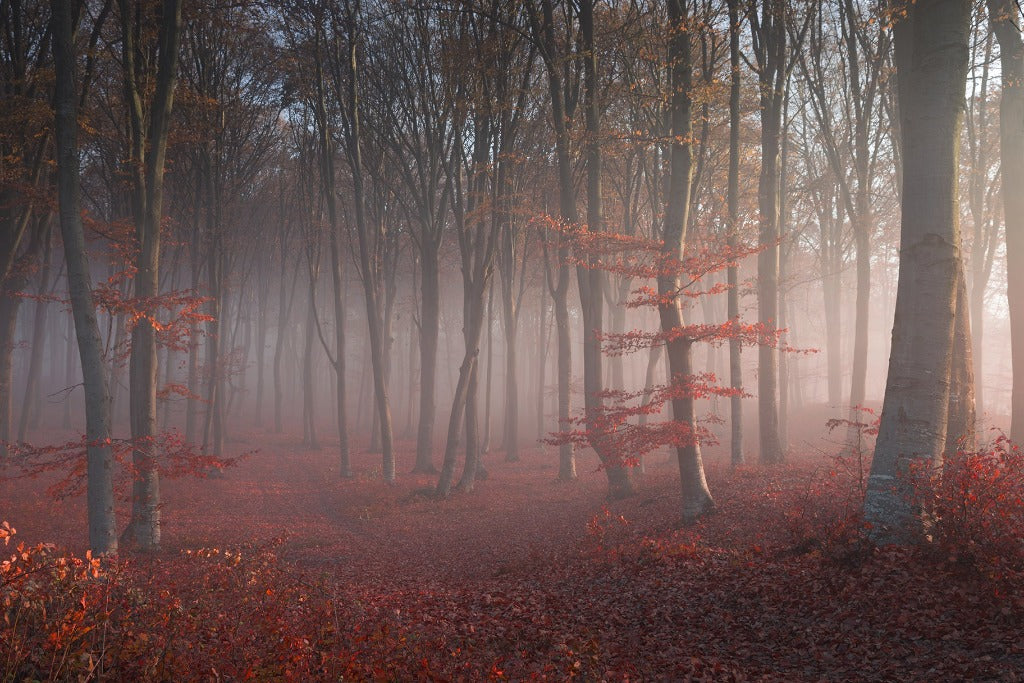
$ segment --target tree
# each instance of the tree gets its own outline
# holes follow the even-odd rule
[[[76,62],[74,46],[75,23],[72,0],[51,0],[51,26],[55,66],[55,131],[60,224],[77,342],[83,375],[86,418],[87,462],[87,497],[89,544],[94,553],[115,553],[118,549],[112,477],[111,430],[106,372],[90,278],[90,267],[79,208],[78,94],[76,86]]]
[[[728,245],[730,249],[738,248],[739,214],[740,110],[741,97],[740,50],[740,23],[739,0],[728,0],[730,67],[729,124],[729,162],[727,183]],[[730,446],[731,462],[734,467],[745,462],[743,443],[742,396],[737,394],[730,398],[730,423],[731,431]],[[729,287],[727,305],[727,311],[729,319],[739,319],[739,276],[738,267],[732,263],[727,270],[727,283]],[[741,346],[738,340],[732,338],[729,343],[729,364],[730,386],[737,390],[742,388]]]
[[[1012,389],[1010,438],[1019,443],[1024,439],[1024,272],[1017,266],[1024,261],[1024,195],[1019,190],[1024,180],[1024,42],[1021,37],[1017,4],[1012,0],[988,0],[988,6],[992,28],[999,42],[1000,50],[1001,80],[1003,88],[1000,103],[1000,146],[1002,189],[1006,244],[1007,274],[1007,298],[1010,322],[1013,380]]]
[[[559,209],[558,217],[564,226],[575,226],[579,223],[571,161],[569,126],[577,106],[579,75],[570,66],[579,62],[570,61],[566,45],[571,45],[574,37],[566,35],[560,43],[558,39],[554,6],[552,0],[539,0],[540,6],[535,5],[535,0],[527,0],[526,8],[532,37],[537,46],[547,75],[551,122],[554,131]],[[554,272],[548,261],[548,247],[545,241],[546,285],[553,300],[557,337],[558,424],[560,432],[570,429],[571,333],[568,304],[569,269],[568,265],[569,253],[567,242],[559,235],[559,241],[555,248],[557,261]],[[564,481],[575,479],[576,473],[573,444],[566,440],[559,443],[559,479]],[[571,23],[566,21],[566,30],[571,29]]]
[[[392,482],[395,478],[392,419],[387,383],[387,354],[390,348],[389,333],[383,308],[380,272],[385,266],[376,259],[377,249],[384,241],[382,222],[378,222],[372,234],[367,215],[367,204],[362,146],[363,142],[359,51],[361,40],[360,24],[361,2],[345,3],[342,17],[332,12],[332,22],[336,36],[345,36],[345,51],[340,55],[336,41],[328,62],[333,68],[333,80],[341,125],[341,132],[352,181],[352,198],[368,326],[376,412],[381,438],[382,468],[384,479]],[[332,246],[332,258],[339,258],[335,251]],[[343,394],[339,394],[339,404],[343,399]]]
[[[669,173],[662,252],[667,262],[682,262],[686,248],[688,217],[693,176],[692,127],[692,104],[690,98],[692,74],[689,15],[686,0],[668,0],[668,60],[670,73],[669,110]],[[698,437],[676,445],[682,491],[682,516],[685,523],[691,523],[714,508],[714,503],[706,483]],[[658,278],[658,288],[661,299],[658,307],[663,333],[670,333],[683,327],[683,318],[680,297],[681,284],[679,272],[661,273]],[[674,335],[666,340],[666,353],[673,381],[690,382],[694,374],[692,358],[693,339],[687,335]],[[696,435],[695,394],[683,391],[672,399],[672,413],[675,420],[684,423]]]
[[[957,154],[959,149],[968,63],[971,2],[967,0],[922,0],[905,6],[895,19],[894,32],[902,139],[903,169],[899,279],[887,382],[877,442],[864,502],[865,519],[872,525],[872,534],[879,543],[919,539],[924,533],[924,511],[912,509],[907,496],[907,476],[916,463],[940,465],[948,448],[973,428],[971,416],[964,413],[964,404],[973,385],[969,355],[969,327],[960,240]]]
[[[758,255],[758,285],[757,292],[759,319],[765,325],[777,325],[779,321],[778,299],[780,219],[779,212],[779,162],[783,115],[788,80],[812,15],[808,10],[802,27],[795,36],[790,36],[792,9],[782,0],[761,0],[759,13],[757,3],[750,3],[747,9],[760,92],[761,116],[761,167],[758,192],[760,241],[766,248]],[[782,462],[785,456],[780,437],[778,405],[778,358],[771,347],[760,346],[758,363],[758,391],[760,458],[762,462],[770,464]]]
[[[4,105],[0,120],[0,212],[0,462],[6,458],[12,419],[14,334],[22,298],[19,293],[30,282],[36,262],[43,246],[43,234],[50,215],[42,190],[49,181],[49,174],[45,172],[52,140],[50,121],[48,75],[49,71],[50,37],[45,2],[17,2],[0,4],[0,24],[8,28],[0,32],[0,91],[3,95]]]
[[[882,94],[885,53],[889,50],[890,36],[884,22],[864,20],[861,8],[852,0],[843,0],[836,20],[841,64],[838,72],[847,75],[840,87],[844,102],[842,111],[853,116],[847,125],[853,130],[836,130],[841,125],[834,120],[827,85],[827,69],[822,60],[828,53],[820,21],[809,33],[809,64],[802,51],[800,60],[807,75],[810,99],[827,159],[839,187],[840,198],[853,226],[856,269],[856,293],[852,373],[849,400],[851,424],[859,420],[857,412],[865,403],[868,350],[869,306],[871,286],[871,263],[870,240],[873,227],[871,192],[877,151],[872,148],[872,127]],[[859,451],[861,430],[851,427],[848,433],[849,446]],[[848,160],[840,151],[846,140],[850,140]],[[853,166],[852,178],[848,178],[847,165]]]
[[[156,328],[149,307],[159,294],[159,265],[165,161],[177,72],[178,53],[181,31],[181,0],[165,0],[157,7],[148,4],[137,6],[127,0],[118,0],[121,30],[121,64],[130,131],[131,201],[137,241],[133,295],[142,309],[132,329],[129,371],[131,429],[135,475],[133,486],[131,521],[121,540],[133,540],[143,550],[157,550],[160,545],[160,503],[157,455],[155,451],[157,368]],[[157,34],[155,46],[144,45],[139,38],[155,27]],[[155,50],[155,64],[151,63],[149,50]]]

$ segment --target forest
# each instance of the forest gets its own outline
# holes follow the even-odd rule
[[[1024,15],[1016,0],[0,0],[0,681],[483,680],[625,681],[1024,680],[1024,289]]]

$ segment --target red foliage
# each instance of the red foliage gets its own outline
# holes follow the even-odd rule
[[[179,432],[173,430],[160,433],[153,437],[108,439],[114,461],[119,467],[114,489],[122,494],[128,493],[128,484],[137,473],[133,465],[132,453],[137,449],[155,453],[157,467],[161,476],[173,479],[190,476],[204,476],[209,472],[234,466],[252,452],[244,453],[236,457],[219,458],[203,452],[193,444],[187,443]],[[85,491],[87,475],[86,449],[93,444],[84,435],[79,438],[59,444],[35,445],[25,442],[8,444],[9,466],[19,469],[17,473],[7,472],[0,475],[0,480],[17,480],[36,477],[48,473],[56,473],[59,477],[48,486],[47,494],[58,499],[78,495]]]
[[[1018,446],[1001,433],[990,446],[978,451],[960,451],[945,460],[941,468],[920,467],[912,472],[912,504],[925,511],[929,518],[933,547],[944,559],[979,570],[996,579],[1018,578],[1024,570],[1024,456]]]
[[[1024,661],[1019,625],[1024,613],[1022,582],[995,582],[909,549],[865,550],[853,563],[821,543],[797,547],[787,525],[788,512],[799,502],[809,512],[808,531],[823,539],[828,519],[840,519],[857,485],[829,457],[772,468],[728,469],[725,455],[708,452],[709,474],[720,504],[718,513],[683,531],[665,524],[676,515],[672,468],[652,461],[634,499],[603,504],[604,476],[584,467],[577,486],[554,485],[548,457],[531,451],[516,465],[491,460],[488,484],[458,498],[439,502],[419,492],[431,479],[407,478],[391,486],[370,473],[376,456],[359,455],[356,481],[339,481],[329,452],[298,452],[261,434],[266,447],[221,479],[168,483],[164,491],[165,550],[157,555],[95,560],[27,541],[0,570],[0,646],[0,676],[39,679],[102,676],[108,679],[483,680],[964,680],[1012,680]],[[34,497],[28,481],[0,483],[6,517],[30,537],[81,538],[81,502]],[[400,466],[412,466],[412,450],[399,450]]]
[[[648,284],[641,284],[634,291],[629,307],[647,306],[686,305],[694,298],[727,292],[731,286],[721,281],[699,290],[703,279],[765,249],[768,245],[734,247],[722,241],[709,241],[683,258],[663,251],[663,242],[637,236],[591,231],[584,225],[570,225],[548,216],[534,217],[534,223],[557,234],[561,243],[569,246],[568,262],[579,267],[592,268],[648,282],[656,278],[671,277],[678,285],[673,291],[662,292]],[[667,383],[636,392],[601,391],[602,405],[572,419],[573,429],[555,432],[545,442],[553,445],[572,443],[581,447],[600,443],[604,466],[635,466],[642,456],[664,446],[683,447],[695,444],[715,445],[714,434],[699,421],[689,422],[682,420],[645,421],[648,417],[660,414],[667,403],[675,399],[721,397],[745,395],[741,390],[717,385],[714,374],[677,374]],[[618,356],[680,341],[718,345],[735,340],[745,345],[768,346],[791,352],[814,352],[780,345],[781,330],[760,322],[747,323],[737,318],[715,323],[690,324],[655,331],[635,330],[617,333],[594,330],[605,355]],[[646,419],[642,424],[634,420],[641,416]]]

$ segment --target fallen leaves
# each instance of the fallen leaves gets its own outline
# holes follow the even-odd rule
[[[72,625],[80,663],[100,662],[109,676],[208,678],[212,667],[224,678],[467,680],[912,680],[1013,679],[1024,667],[1024,595],[1020,581],[996,583],[908,548],[869,549],[844,546],[849,528],[835,525],[849,513],[848,499],[836,494],[852,480],[810,461],[773,469],[709,467],[720,511],[689,529],[674,529],[676,475],[670,465],[651,463],[632,500],[605,502],[603,474],[585,467],[577,486],[556,486],[541,452],[528,452],[519,464],[488,463],[493,477],[475,491],[442,502],[410,494],[424,482],[412,477],[395,487],[373,479],[341,481],[330,475],[331,454],[299,452],[272,441],[223,479],[169,483],[165,493],[168,548],[159,556],[105,560],[100,577],[72,593],[82,601],[50,602],[48,617]],[[2,491],[11,523],[37,537],[64,541],[76,537],[82,514],[74,500],[53,503],[18,485]],[[0,629],[1,649],[19,637],[23,667],[33,667],[28,635]],[[101,660],[95,644],[101,632],[107,644]],[[819,542],[798,548],[809,533]],[[69,639],[67,628],[46,631]],[[58,605],[79,616],[63,618]],[[859,553],[853,562],[837,550]],[[89,590],[105,590],[102,603]]]

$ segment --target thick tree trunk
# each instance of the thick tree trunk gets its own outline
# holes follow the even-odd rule
[[[393,482],[397,476],[393,448],[393,434],[392,419],[387,387],[388,361],[390,346],[390,332],[380,300],[378,272],[370,258],[371,243],[367,218],[363,168],[361,152],[361,123],[358,103],[360,94],[358,76],[357,53],[356,15],[349,16],[348,82],[348,127],[347,148],[352,178],[360,261],[362,269],[365,304],[368,323],[376,414],[378,418],[382,458],[382,475],[385,481]],[[332,195],[328,205],[334,222],[334,199]],[[339,392],[339,404],[343,404],[344,392]],[[383,238],[378,228],[378,240]],[[340,348],[337,359],[341,360]]]
[[[882,543],[922,539],[925,526],[921,511],[912,509],[907,496],[906,475],[914,462],[941,464],[948,440],[957,436],[949,433],[951,382],[963,376],[957,366],[969,362],[969,357],[954,358],[958,290],[962,291],[958,196],[958,151],[968,63],[971,2],[967,0],[919,0],[894,27],[902,137],[903,180],[900,271],[885,401],[864,504],[865,520],[872,525],[872,537]]]
[[[438,497],[444,498],[450,494],[453,481],[458,451],[460,431],[465,413],[469,386],[476,361],[476,357],[467,352],[460,367],[459,376],[455,389],[453,400],[452,409],[449,420],[446,443],[439,480],[435,492]]]

